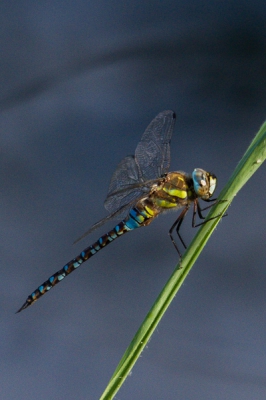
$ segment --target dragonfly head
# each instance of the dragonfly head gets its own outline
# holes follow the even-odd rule
[[[192,174],[193,184],[196,195],[203,199],[203,200],[207,200],[212,196],[214,192],[216,187],[217,179],[215,175],[198,168],[195,168]]]

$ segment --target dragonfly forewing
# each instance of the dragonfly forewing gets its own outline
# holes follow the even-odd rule
[[[135,154],[136,163],[139,166],[140,174],[143,180],[148,180],[158,178],[168,172],[170,164],[170,143],[176,119],[176,115],[171,109],[160,113],[154,118],[146,129],[136,149]]]

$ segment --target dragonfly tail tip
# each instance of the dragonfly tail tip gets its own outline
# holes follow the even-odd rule
[[[19,313],[25,309],[29,306],[30,306],[30,303],[26,301],[22,306],[22,308],[21,306],[17,312],[16,310],[16,314]]]

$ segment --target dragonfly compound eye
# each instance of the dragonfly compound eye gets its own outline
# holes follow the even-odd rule
[[[213,194],[216,187],[216,177],[199,168],[196,168],[193,172],[192,174],[193,184],[196,195],[203,199],[204,200],[209,199]]]

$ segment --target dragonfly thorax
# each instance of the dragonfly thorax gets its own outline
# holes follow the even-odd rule
[[[165,175],[162,180],[159,181],[157,186],[153,190],[149,196],[153,203],[155,207],[157,206],[160,210],[161,213],[164,210],[183,207],[191,203],[197,196],[194,190],[192,176],[184,172],[179,171],[175,172],[170,172]]]
[[[197,196],[204,200],[208,200],[213,194],[215,190],[217,181],[217,179],[215,175],[207,172],[199,168],[195,168],[192,174],[192,176],[193,184],[195,192]]]

